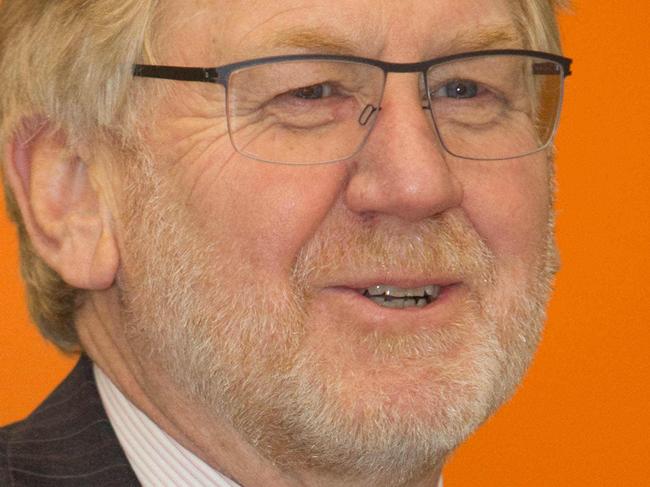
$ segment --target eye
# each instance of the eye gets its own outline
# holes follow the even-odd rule
[[[333,92],[333,89],[331,85],[327,83],[320,83],[309,86],[299,88],[291,91],[290,95],[300,99],[311,100],[315,100],[325,98],[331,96]]]
[[[436,91],[432,91],[432,97],[444,97],[456,99],[467,99],[476,97],[479,92],[479,87],[476,82],[469,80],[454,80],[449,82],[448,82]]]

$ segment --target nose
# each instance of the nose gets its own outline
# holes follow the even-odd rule
[[[345,203],[350,210],[364,216],[390,215],[409,221],[415,221],[435,215],[460,204],[462,197],[462,186],[450,168],[448,158],[434,131],[428,110],[423,110],[417,87],[413,82],[414,75],[393,75],[393,79],[389,76],[386,86],[381,111],[376,113],[377,120],[364,147],[351,163],[351,172],[345,192]]]

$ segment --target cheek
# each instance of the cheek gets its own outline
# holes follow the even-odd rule
[[[223,111],[223,91],[210,86],[180,85],[168,104],[161,104],[156,114],[156,123],[148,145],[155,148],[156,159],[167,164],[175,198],[180,201],[186,220],[206,242],[214,244],[217,254],[213,257],[224,262],[237,263],[258,273],[268,273],[269,278],[290,272],[300,250],[315,232],[338,199],[347,174],[347,167],[343,163],[318,166],[291,166],[259,162],[242,156],[234,150],[230,141]]]
[[[297,254],[315,232],[339,197],[346,172],[344,165],[310,166],[287,166],[264,163],[248,159],[230,150],[220,155],[213,154],[206,163],[207,167],[196,182],[191,201],[192,206],[206,232],[219,242],[236,253],[239,261],[247,262],[256,272],[287,275],[291,270]]]
[[[550,211],[551,191],[551,178],[550,169],[544,156],[530,157],[508,161],[486,162],[463,161],[462,177],[464,188],[464,209],[476,230],[486,242],[498,261],[522,262],[529,263],[545,248]]]

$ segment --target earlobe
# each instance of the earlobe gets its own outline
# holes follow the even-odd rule
[[[80,158],[75,150],[68,145],[65,134],[42,125],[37,128],[25,130],[15,136],[5,151],[5,172],[33,247],[40,257],[70,285],[82,289],[105,289],[111,286],[116,274],[119,258],[111,222],[111,214],[100,191],[109,186],[96,187],[91,180],[88,163]]]

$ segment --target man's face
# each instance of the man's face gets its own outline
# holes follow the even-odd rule
[[[551,168],[546,153],[505,161],[466,161],[444,153],[437,139],[428,114],[422,107],[418,74],[390,74],[375,127],[361,153],[341,163],[300,167],[263,163],[246,158],[233,150],[226,127],[223,88],[215,85],[174,83],[143,122],[151,158],[131,164],[127,172],[129,194],[125,196],[123,260],[119,283],[125,308],[124,325],[135,350],[152,350],[142,360],[152,375],[161,372],[199,403],[231,422],[244,438],[285,468],[313,468],[355,476],[372,471],[383,486],[417,476],[434,460],[440,460],[498,406],[518,382],[537,343],[555,260],[551,226]],[[475,44],[485,48],[519,47],[507,0],[445,0],[229,1],[220,6],[198,0],[171,5],[160,28],[168,37],[159,62],[170,65],[211,66],[276,54],[329,51],[342,40],[356,48],[356,55],[398,62],[412,62],[462,51]],[[381,285],[392,291],[437,294],[431,303],[419,308],[412,299],[378,303],[362,294]]]

